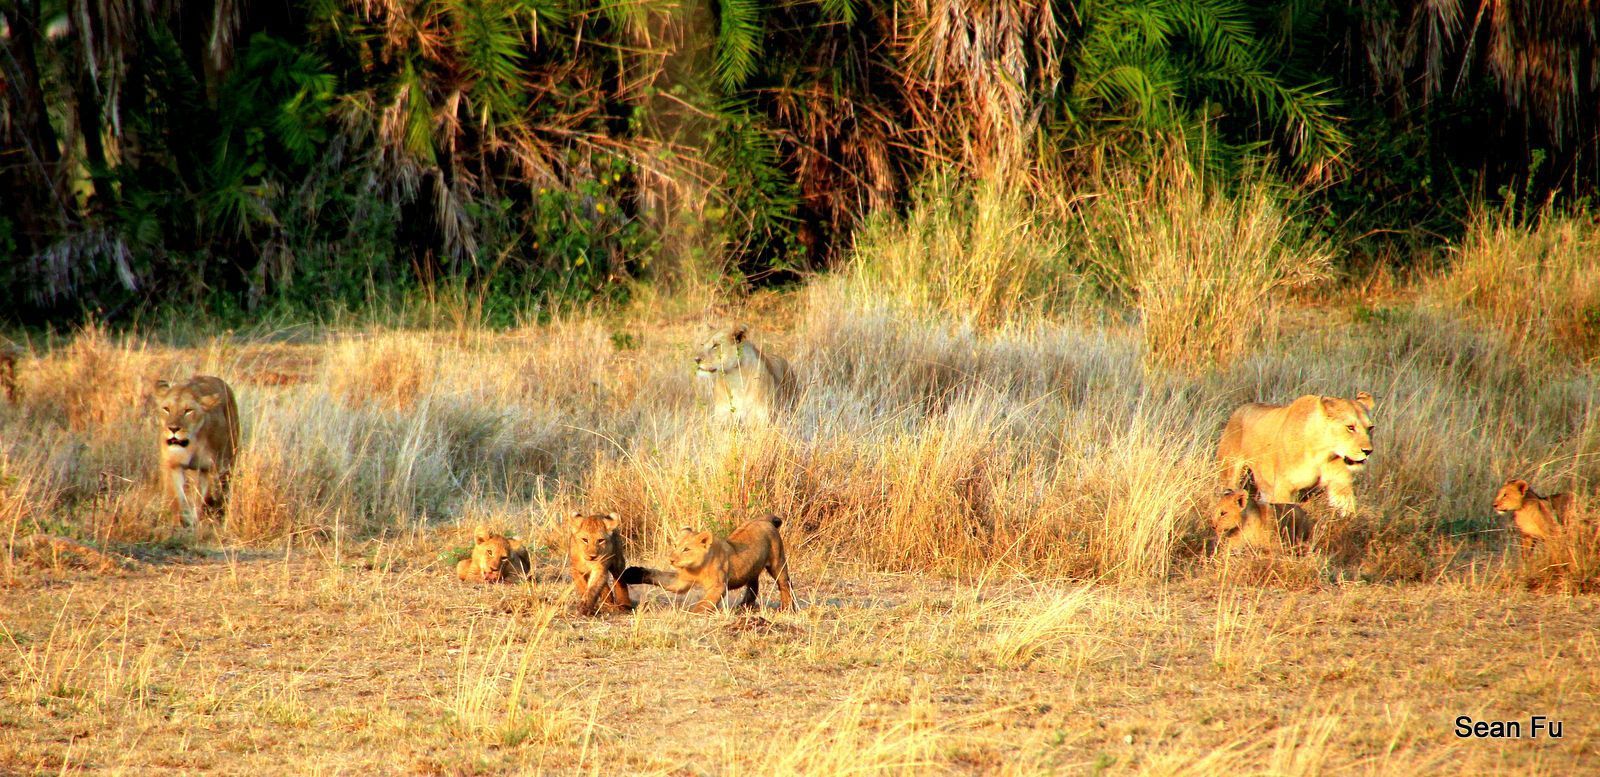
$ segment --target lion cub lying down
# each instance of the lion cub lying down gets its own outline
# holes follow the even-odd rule
[[[527,575],[531,567],[528,552],[521,542],[490,531],[487,527],[480,525],[475,529],[475,544],[471,556],[458,562],[456,570],[460,581],[494,583],[519,581]]]
[[[1250,498],[1250,494],[1243,490],[1227,490],[1220,498],[1212,517],[1212,526],[1217,534],[1219,552],[1233,553],[1245,548],[1272,550],[1279,548],[1285,540],[1292,543],[1304,543],[1310,540],[1313,526],[1310,518],[1299,504],[1261,504]]]
[[[578,598],[577,612],[586,616],[595,614],[603,600],[608,609],[631,609],[633,605],[627,587],[622,581],[626,565],[621,535],[617,531],[621,519],[615,514],[586,516],[575,510],[567,521],[570,569]]]
[[[704,598],[691,608],[693,612],[706,613],[715,611],[725,592],[745,588],[739,607],[753,607],[758,601],[760,575],[764,570],[777,582],[781,601],[780,609],[793,609],[794,605],[782,539],[778,531],[781,521],[776,515],[747,522],[724,539],[718,538],[708,531],[697,532],[684,526],[670,559],[675,571],[661,571],[639,567],[629,567],[623,574],[621,582],[625,584],[649,583],[675,593],[684,593],[697,586],[704,590]]]
[[[1535,541],[1550,543],[1559,541],[1563,533],[1563,519],[1571,519],[1573,510],[1574,499],[1571,493],[1558,493],[1543,497],[1533,490],[1527,481],[1513,478],[1507,481],[1496,494],[1492,507],[1499,512],[1512,514],[1514,524],[1520,535],[1521,554],[1525,557],[1530,553]]]

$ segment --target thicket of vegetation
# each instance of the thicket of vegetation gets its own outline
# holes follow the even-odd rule
[[[1,0],[0,21],[0,277],[14,324],[128,316],[143,307],[199,296],[216,315],[276,306],[316,312],[390,293],[471,291],[489,320],[503,322],[542,299],[577,303],[622,292],[631,278],[712,285],[783,277],[840,262],[866,218],[903,209],[922,191],[1009,199],[1060,214],[1096,198],[1128,196],[1116,181],[1181,147],[1209,186],[1268,228],[1376,253],[1386,240],[1411,245],[1460,234],[1474,208],[1517,192],[1525,203],[1555,196],[1580,214],[1600,177],[1600,28],[1592,0],[1535,4],[1212,0],[962,2],[958,0],[305,0],[290,3]],[[1128,239],[1163,240],[1159,223],[1098,233],[1090,279],[1105,296],[1135,294],[1148,272],[1117,263]],[[1006,297],[1038,292],[1012,272],[966,280]],[[1269,268],[1251,286],[1260,289],[1290,279]],[[1297,187],[1295,199],[1273,194],[1268,179]],[[1188,217],[1159,206],[1146,219]]]

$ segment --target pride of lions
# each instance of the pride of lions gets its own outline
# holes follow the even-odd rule
[[[1302,501],[1321,490],[1336,513],[1347,516],[1357,510],[1353,482],[1373,453],[1375,398],[1361,391],[1352,399],[1307,394],[1283,405],[1251,403],[1235,409],[1221,433],[1217,456],[1223,491],[1210,518],[1219,554],[1310,543],[1315,527]],[[632,609],[629,585],[655,585],[680,595],[698,587],[704,596],[691,608],[696,612],[714,612],[728,592],[742,591],[737,606],[757,606],[762,573],[775,580],[784,610],[794,606],[779,516],[749,521],[724,538],[707,531],[683,526],[671,554],[669,571],[627,565],[618,515],[573,513],[564,523],[578,614]],[[231,387],[219,377],[195,376],[183,383],[155,382],[151,396],[161,431],[159,464],[163,482],[186,528],[195,526],[202,508],[215,507],[234,463],[240,438],[238,409]],[[694,357],[697,375],[710,383],[713,417],[734,423],[764,424],[793,405],[800,391],[790,363],[755,346],[743,325],[716,330]],[[1577,521],[1572,494],[1539,495],[1526,480],[1511,478],[1497,491],[1491,506],[1510,515],[1525,557],[1537,542],[1557,543]],[[493,583],[523,580],[532,569],[529,553],[521,542],[478,526],[471,555],[456,566],[460,581]],[[0,387],[13,392],[15,358],[0,360]]]

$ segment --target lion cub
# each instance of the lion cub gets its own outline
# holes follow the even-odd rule
[[[724,594],[730,590],[745,589],[738,607],[753,607],[758,601],[760,575],[764,571],[777,581],[781,601],[780,609],[793,609],[794,605],[783,543],[779,531],[781,521],[776,515],[744,523],[724,540],[707,531],[698,532],[684,526],[670,559],[674,571],[669,572],[637,567],[627,568],[621,582],[654,584],[674,593],[684,593],[697,586],[704,590],[704,598],[690,609],[694,612],[705,613],[715,611]]]
[[[1499,512],[1512,514],[1514,524],[1520,535],[1521,554],[1525,557],[1530,553],[1535,541],[1550,543],[1560,541],[1563,529],[1562,518],[1569,518],[1573,504],[1573,496],[1565,492],[1542,497],[1533,490],[1527,481],[1513,478],[1508,480],[1497,493],[1493,502],[1493,508]]]
[[[456,570],[459,579],[464,582],[482,582],[491,583],[520,581],[527,575],[531,567],[528,551],[520,541],[492,532],[481,524],[475,529],[475,542],[471,557],[459,561]]]
[[[1245,548],[1272,550],[1280,547],[1284,540],[1294,543],[1308,542],[1312,532],[1312,521],[1299,504],[1261,504],[1250,498],[1250,494],[1243,490],[1228,490],[1220,497],[1212,517],[1212,526],[1217,534],[1219,552],[1233,553]]]
[[[161,380],[154,383],[152,395],[161,427],[161,470],[169,495],[176,498],[184,524],[192,529],[196,523],[200,507],[211,504],[220,492],[233,465],[240,437],[239,416],[234,394],[228,384],[219,378],[208,376],[195,376],[180,385]],[[196,481],[200,505],[196,505],[187,495],[185,485],[190,478]]]
[[[792,405],[798,393],[798,385],[793,371],[788,362],[781,357],[760,351],[747,337],[747,327],[740,325],[715,331],[703,344],[700,351],[694,358],[698,376],[712,381],[713,417],[741,422],[750,421],[765,423],[774,411]]]
[[[578,597],[577,611],[584,616],[595,614],[603,598],[607,608],[631,609],[633,605],[628,589],[622,580],[626,565],[622,537],[617,531],[620,520],[616,513],[586,516],[575,510],[566,523],[569,535],[569,557],[571,572]]]

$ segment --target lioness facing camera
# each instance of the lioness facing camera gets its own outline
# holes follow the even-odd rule
[[[152,394],[161,428],[161,468],[164,484],[170,496],[176,499],[184,525],[191,528],[196,525],[200,508],[210,505],[219,494],[233,465],[240,436],[238,411],[234,395],[228,384],[219,378],[210,376],[195,376],[178,385],[167,381],[155,381]],[[198,505],[188,497],[185,486],[190,478],[197,482]]]

